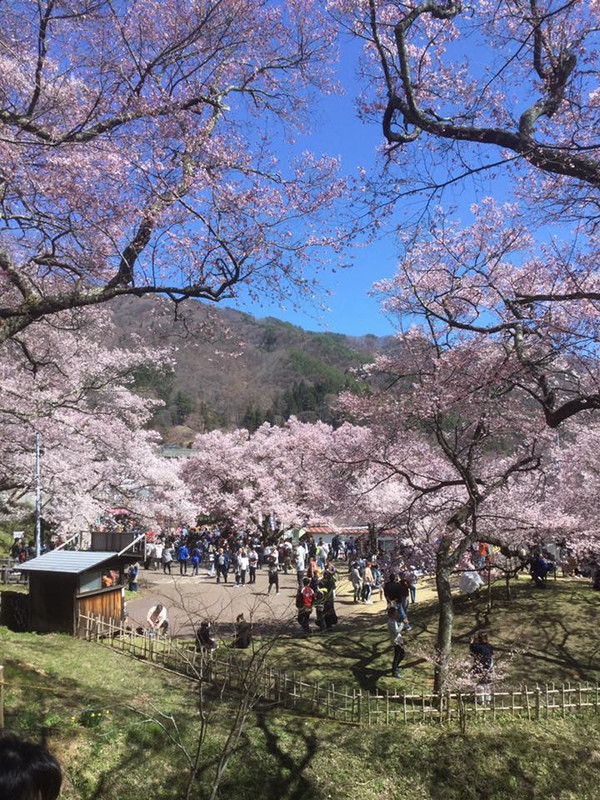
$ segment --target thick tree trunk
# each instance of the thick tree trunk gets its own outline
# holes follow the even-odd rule
[[[440,694],[444,691],[447,681],[448,665],[452,644],[453,621],[454,613],[450,582],[451,570],[448,555],[448,547],[442,545],[438,551],[436,559],[436,585],[439,605],[437,641],[436,645],[437,655],[434,678],[434,692]]]

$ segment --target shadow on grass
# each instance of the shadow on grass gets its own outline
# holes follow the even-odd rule
[[[257,727],[264,733],[266,750],[271,756],[273,765],[260,781],[260,796],[262,800],[303,800],[315,795],[315,780],[305,772],[317,754],[319,742],[316,732],[312,730],[307,731],[301,721],[288,720],[287,725],[287,737],[294,736],[293,755],[282,746],[279,722],[276,718],[260,714],[257,720]]]

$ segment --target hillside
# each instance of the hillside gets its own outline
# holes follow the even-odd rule
[[[153,424],[163,435],[165,441],[184,445],[193,439],[194,433],[219,428],[246,427],[253,430],[265,421],[280,423],[292,415],[306,421],[337,421],[331,402],[339,390],[362,391],[362,385],[354,371],[390,345],[391,340],[374,336],[350,337],[340,334],[311,332],[271,317],[260,319],[232,309],[210,307],[195,301],[179,308],[162,298],[124,299],[112,305],[120,345],[131,346],[132,333],[145,344],[153,346],[167,344],[176,346],[174,373],[146,372],[138,376],[138,388],[163,400],[166,405],[156,416]]]

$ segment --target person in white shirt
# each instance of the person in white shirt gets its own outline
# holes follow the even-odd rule
[[[153,606],[148,613],[147,619],[148,625],[150,630],[159,633],[165,634],[168,629],[167,609],[162,604],[158,604]]]
[[[238,555],[238,566],[240,578],[239,584],[245,585],[246,580],[246,576],[248,572],[249,566],[249,558],[245,549],[241,549]]]

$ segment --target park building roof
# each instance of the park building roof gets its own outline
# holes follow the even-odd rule
[[[113,561],[119,557],[119,552],[93,551],[77,551],[58,550],[49,552],[18,565],[15,569],[27,572],[49,572],[71,574],[79,574],[95,568],[108,561]]]

